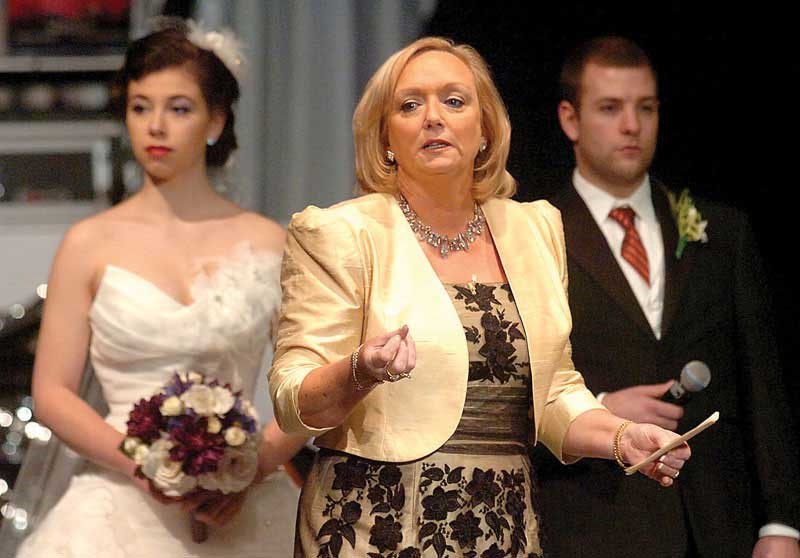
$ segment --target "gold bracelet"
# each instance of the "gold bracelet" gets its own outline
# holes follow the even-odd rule
[[[622,458],[620,448],[620,443],[623,432],[630,424],[633,424],[633,421],[627,420],[620,424],[616,431],[612,448],[614,457],[619,466],[624,469],[628,466],[625,463]]]
[[[360,382],[357,375],[358,369],[358,361],[361,349],[364,347],[362,343],[351,355],[351,373],[354,385],[357,391],[366,391],[371,389],[377,385],[378,383],[382,383],[382,381],[376,381],[369,385],[365,385]]]

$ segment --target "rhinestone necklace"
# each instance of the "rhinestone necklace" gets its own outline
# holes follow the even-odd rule
[[[435,232],[430,226],[422,221],[410,206],[405,197],[400,193],[398,204],[413,231],[419,240],[439,249],[440,254],[442,258],[447,258],[451,252],[460,251],[468,251],[470,246],[484,230],[485,219],[478,203],[474,201],[473,216],[466,225],[464,231],[458,234],[452,239],[446,235]]]

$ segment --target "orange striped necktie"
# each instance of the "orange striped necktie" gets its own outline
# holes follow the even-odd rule
[[[621,255],[645,281],[649,286],[649,266],[647,254],[644,246],[634,224],[636,213],[631,207],[626,205],[613,209],[608,215],[620,224],[625,231],[625,235],[622,244]]]

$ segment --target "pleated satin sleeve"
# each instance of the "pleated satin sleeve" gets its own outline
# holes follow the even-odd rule
[[[269,384],[277,421],[285,432],[318,436],[332,428],[315,428],[304,424],[299,415],[298,396],[302,382],[311,371],[323,365],[338,361],[352,353],[360,345],[364,311],[366,272],[362,254],[353,228],[340,219],[331,219],[332,214],[314,206],[310,206],[302,212],[294,215],[288,228],[287,244],[281,276],[281,282],[284,294],[279,323],[276,348],[269,379]]]

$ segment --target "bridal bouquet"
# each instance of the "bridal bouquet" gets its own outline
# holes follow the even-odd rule
[[[257,474],[258,464],[258,425],[255,409],[240,393],[199,372],[175,373],[170,382],[149,399],[141,399],[131,411],[127,425],[127,434],[119,449],[135,461],[140,473],[149,479],[156,488],[168,497],[180,497],[200,489],[219,491],[225,494],[242,491],[250,485]]]

